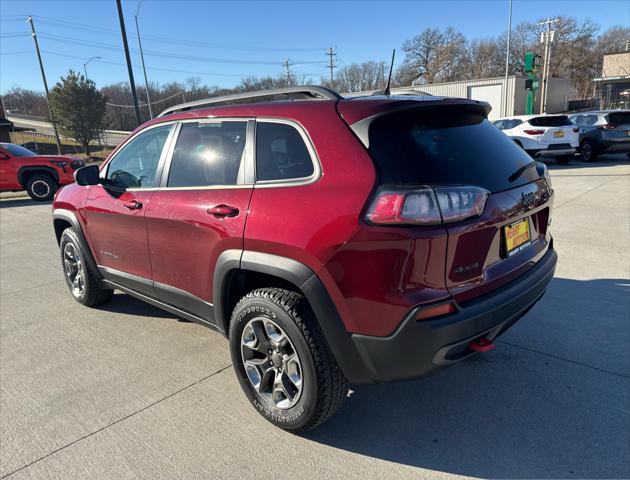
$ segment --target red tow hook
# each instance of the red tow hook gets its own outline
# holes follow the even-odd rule
[[[495,346],[493,340],[485,338],[480,338],[470,342],[469,347],[473,350],[479,352],[487,352],[493,350]]]

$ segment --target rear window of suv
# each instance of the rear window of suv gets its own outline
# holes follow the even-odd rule
[[[609,123],[615,125],[630,124],[630,112],[614,112],[607,115]]]
[[[569,120],[568,116],[560,115],[562,116],[546,116],[536,117],[529,120],[528,123],[533,126],[540,127],[552,127],[571,126],[574,124]]]
[[[513,182],[507,179],[520,167],[533,161],[528,154],[485,118],[481,112],[457,108],[436,108],[421,107],[410,111],[391,114],[375,119],[369,127],[369,151],[376,165],[381,185],[412,185],[463,184],[480,186],[494,192],[509,189],[539,179],[536,169],[529,169]]]

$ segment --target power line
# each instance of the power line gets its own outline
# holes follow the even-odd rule
[[[163,99],[156,101],[152,101],[151,104],[153,105],[155,104],[164,102],[171,99],[172,98],[182,95],[183,97],[184,92],[182,91],[177,92],[177,93]],[[115,107],[126,108],[135,108],[135,106],[133,105],[125,105],[109,103],[106,103],[106,105]],[[150,105],[147,103],[145,104],[139,104],[139,107],[146,107]]]
[[[323,47],[268,47],[237,45],[215,44],[177,38],[173,38],[144,34],[143,39],[164,43],[175,44],[199,47],[225,50],[244,51],[277,52],[313,52],[327,50]],[[93,31],[107,35],[119,35],[116,31],[111,29],[61,20],[43,16],[37,16],[39,21],[46,24],[63,27],[71,26],[76,29],[89,31]]]
[[[230,77],[239,78],[243,78],[253,75],[250,73],[233,73],[211,72],[195,71],[146,66],[148,70],[176,73],[197,75],[206,76]],[[57,56],[75,59],[83,61],[85,60],[85,56],[81,56],[66,54],[45,50],[41,50],[42,54]],[[124,63],[99,59],[93,61],[96,63],[126,67]],[[0,52],[0,57],[4,55],[31,54],[34,52],[30,51],[16,51],[14,52]],[[316,76],[320,73],[306,72],[301,75],[312,76]],[[140,70],[141,66],[132,63],[132,67]]]
[[[183,60],[212,63],[259,65],[278,65],[279,61],[243,60],[236,60],[227,58],[211,57],[205,57],[154,51],[144,51],[144,55],[166,58],[171,58]],[[43,33],[39,36],[51,41],[68,44],[69,43],[74,45],[79,44],[96,48],[101,48],[116,51],[121,51],[120,47],[109,44],[61,35]],[[300,65],[307,64],[325,64],[325,61],[296,60],[291,63]],[[138,53],[138,50],[132,48],[129,50]]]

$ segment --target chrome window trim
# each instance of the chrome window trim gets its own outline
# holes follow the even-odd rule
[[[256,117],[256,128],[259,123],[276,123],[288,125],[296,129],[301,136],[309,153],[313,166],[313,174],[307,177],[302,177],[289,179],[273,180],[255,180],[254,188],[268,188],[289,187],[309,185],[318,181],[322,175],[322,171],[321,164],[313,143],[306,129],[297,121],[287,119],[271,117]],[[254,179],[256,171],[256,146],[255,142],[256,138],[254,133],[254,154],[253,159]]]
[[[107,173],[111,164],[122,151],[133,141],[139,136],[155,128],[167,126],[171,127],[158,161],[156,169],[157,185],[160,185],[163,171],[167,157],[167,153],[170,147],[176,128],[172,127],[178,123],[175,121],[170,121],[153,124],[137,132],[125,140],[119,147],[115,154],[110,157],[104,167],[99,171],[99,178],[107,178]],[[158,187],[140,187],[138,188],[129,188],[125,191],[153,191]]]

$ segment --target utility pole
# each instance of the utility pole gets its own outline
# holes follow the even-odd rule
[[[327,55],[329,56],[329,66],[328,64],[330,71],[330,82],[331,88],[335,89],[334,88],[334,76],[333,71],[336,66],[334,62],[334,58],[336,55],[334,52],[334,47],[329,47],[326,54]]]
[[[140,125],[141,121],[139,108],[133,73],[127,40],[123,14],[121,0],[116,0],[117,7],[124,49],[128,71],[130,81],[130,85],[133,101],[137,125],[138,126]]]
[[[509,115],[508,110],[508,88],[507,90],[508,82],[509,63],[510,49],[511,32],[512,14],[512,0],[509,0],[509,14],[508,19],[507,42],[506,51],[505,72],[505,76],[503,88],[504,98],[504,108],[503,115],[504,117]]]
[[[551,24],[559,22],[559,19],[551,19],[549,18],[545,21],[539,23],[539,25],[547,25],[547,29],[546,32],[541,33],[540,42],[545,44],[543,59],[544,59],[543,70],[543,79],[541,91],[541,106],[540,113],[546,113],[546,109],[548,90],[548,82],[550,70],[551,44],[554,40],[555,35],[555,31],[551,29]]]
[[[56,124],[51,107],[49,91],[46,78],[42,60],[37,37],[33,21],[32,16],[28,16],[27,21],[30,25],[32,33],[32,37],[34,40],[37,55],[41,73],[47,100],[50,119],[53,127],[57,148],[58,154],[62,155],[62,148]]]
[[[290,63],[288,58],[282,62],[283,67],[285,67],[286,71],[287,87],[290,87],[291,85],[291,79],[292,75],[290,69]]]
[[[135,22],[137,34],[137,38],[140,52],[141,60],[143,71],[145,83],[146,95],[150,118],[153,119],[153,114],[151,102],[150,98],[149,87],[143,53],[138,24],[138,14],[143,0],[140,0],[137,9],[135,17]]]

